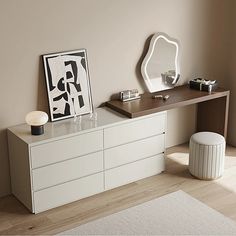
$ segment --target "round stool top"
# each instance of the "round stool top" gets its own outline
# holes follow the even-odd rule
[[[196,133],[191,136],[191,140],[196,143],[206,145],[216,145],[224,143],[225,141],[224,137],[222,135],[212,132],[200,132]]]

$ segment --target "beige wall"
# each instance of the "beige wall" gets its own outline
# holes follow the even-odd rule
[[[224,79],[225,69],[226,47],[225,43],[228,33],[228,14],[230,6],[230,1],[214,0],[43,0],[39,1],[33,0],[0,0],[0,50],[1,54],[0,59],[1,76],[0,101],[0,196],[10,193],[10,183],[6,134],[6,128],[24,122],[25,114],[33,110],[38,109],[47,111],[47,98],[41,60],[40,55],[48,53],[83,48],[88,49],[89,64],[94,102],[96,107],[108,99],[112,94],[124,89],[137,88],[142,92],[144,88],[140,73],[140,61],[147,38],[155,32],[164,32],[178,39],[182,45],[182,73],[181,83],[185,83],[191,78],[198,76],[203,76],[210,79]],[[168,112],[168,141],[166,145],[170,146],[187,141],[189,137],[195,128],[195,106],[184,108]]]

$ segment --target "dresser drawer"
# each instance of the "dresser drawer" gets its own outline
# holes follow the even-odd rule
[[[112,169],[105,171],[105,189],[107,190],[126,184],[133,182],[137,180],[161,173],[164,169],[164,156],[165,155],[161,154],[155,156],[132,163]]]
[[[36,168],[68,159],[73,158],[90,153],[102,150],[103,148],[103,134],[102,130],[93,132],[80,135],[55,141],[40,145],[32,147],[31,150],[32,168]]]
[[[162,112],[158,114],[158,115],[143,119],[132,121],[126,124],[119,125],[112,127],[104,129],[104,148],[108,148],[123,144],[137,140],[156,135],[165,132],[166,114],[166,112]]]
[[[105,169],[109,169],[115,167],[128,163],[158,154],[164,152],[165,148],[165,134],[160,134],[162,135],[159,135],[144,139],[131,143],[126,144],[111,148],[104,151],[104,155]]]
[[[104,191],[103,184],[103,175],[102,173],[98,173],[93,175],[59,185],[50,188],[35,192],[34,195],[35,213],[38,213],[58,206],[84,198],[98,193]]]
[[[34,191],[67,182],[68,181],[77,179],[81,177],[103,171],[103,152],[102,151],[90,154],[73,159],[69,160],[43,167],[32,170],[33,176],[33,185]]]

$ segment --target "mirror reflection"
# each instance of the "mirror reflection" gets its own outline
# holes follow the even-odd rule
[[[178,81],[180,76],[179,59],[179,44],[177,40],[171,38],[167,35],[163,33],[154,34],[151,40],[148,52],[143,61],[141,69],[142,74],[146,84],[150,92],[154,92],[163,90],[171,88],[175,86]]]

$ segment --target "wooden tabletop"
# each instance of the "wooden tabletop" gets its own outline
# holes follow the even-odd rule
[[[190,89],[188,85],[183,85],[174,88],[159,92],[153,93],[145,93],[141,95],[141,99],[131,101],[123,102],[119,100],[113,100],[106,102],[106,106],[110,107],[112,109],[125,115],[130,118],[133,118],[157,112],[163,111],[188,105],[198,103],[209,100],[225,96],[229,96],[229,90],[224,90],[226,89],[219,88],[214,91],[210,93],[209,92],[201,91]],[[153,99],[152,96],[155,95],[169,95],[170,97],[165,101],[161,99]]]

